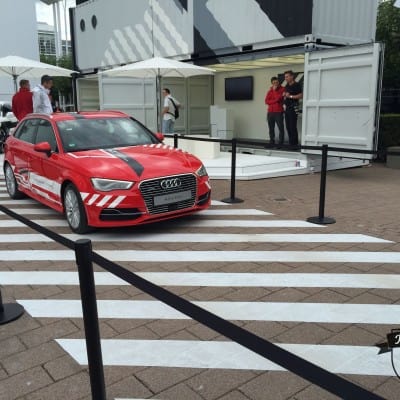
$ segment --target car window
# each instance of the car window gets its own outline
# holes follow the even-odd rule
[[[22,126],[18,128],[14,135],[17,138],[23,141],[33,144],[35,139],[35,135],[39,120],[35,119],[29,119],[29,120],[24,121]]]
[[[138,122],[129,118],[113,118],[81,118],[73,120],[58,121],[57,125],[65,152],[79,151],[93,149],[113,148],[158,143],[157,139],[152,135],[150,131]]]
[[[36,143],[47,142],[50,144],[52,152],[53,151],[57,151],[57,144],[55,134],[52,127],[50,122],[46,120],[43,119],[39,121],[35,144]]]

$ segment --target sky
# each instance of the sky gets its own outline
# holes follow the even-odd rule
[[[38,22],[45,22],[54,27],[53,11],[53,7],[42,2],[38,0],[36,0],[36,13]],[[66,6],[67,24],[67,39],[70,39],[69,28],[69,13],[68,9],[71,7],[75,7],[75,0],[60,0],[60,5],[61,17],[60,15],[62,34],[62,38],[65,39],[66,37],[65,33],[64,12],[64,6]]]

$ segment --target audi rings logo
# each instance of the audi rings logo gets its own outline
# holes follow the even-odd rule
[[[181,186],[182,184],[181,180],[178,178],[173,178],[169,179],[166,179],[161,181],[160,185],[162,189],[166,190],[167,189],[177,188]]]

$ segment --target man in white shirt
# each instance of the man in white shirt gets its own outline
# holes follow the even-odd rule
[[[162,113],[163,118],[162,123],[162,133],[174,133],[175,113],[175,108],[180,108],[180,103],[174,98],[170,95],[170,91],[168,88],[164,88],[162,91],[164,98]]]
[[[48,75],[43,75],[41,78],[41,84],[39,84],[32,90],[33,96],[33,112],[36,113],[52,114],[53,110],[49,96],[51,87],[53,86],[53,78]]]

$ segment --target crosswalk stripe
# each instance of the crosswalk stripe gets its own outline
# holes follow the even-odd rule
[[[367,263],[400,263],[400,252],[372,252],[306,251],[160,251],[152,250],[148,251],[136,250],[97,250],[98,253],[109,260],[116,261],[157,262],[262,262],[320,262]],[[19,261],[28,260],[32,261],[49,260],[57,260],[62,261],[75,260],[74,252],[70,250],[22,250],[14,251],[4,250],[0,252],[0,260],[7,261]]]
[[[268,228],[325,228],[325,226],[297,220],[196,220],[196,217],[189,220],[175,220],[170,222],[174,224],[174,227],[184,228],[191,227],[240,227],[257,228],[255,227]],[[60,219],[51,219],[47,220],[43,219],[44,220],[33,220],[33,222],[45,227],[59,227],[68,226],[67,221]],[[2,219],[0,222],[0,228],[15,227],[25,226],[21,222],[10,219]]]
[[[62,214],[50,208],[10,208],[10,210],[21,215],[62,215]],[[4,213],[0,212],[0,215],[5,215]],[[0,204],[4,204],[3,202]]]
[[[195,215],[204,216],[230,216],[234,215],[247,216],[273,215],[271,213],[259,210],[253,209],[230,209],[226,210],[225,209],[221,210],[207,210],[201,211]],[[12,211],[20,214],[31,215],[35,214],[39,215],[54,214],[61,214],[56,211],[50,208],[8,208]],[[40,203],[34,201],[28,200],[18,200],[17,202],[14,200],[1,200],[0,204],[5,205],[22,205],[35,204],[40,205]]]
[[[197,214],[195,215],[205,216],[203,215],[210,216],[230,216],[234,215],[237,216],[249,216],[274,215],[272,213],[260,210],[254,209],[223,209],[221,210],[209,209],[207,210],[201,211]]]
[[[228,203],[216,200],[211,200],[211,205],[214,206],[231,206],[232,204],[233,203]]]
[[[227,320],[302,322],[311,323],[348,323],[371,324],[396,324],[400,319],[400,306],[391,304],[349,304],[327,303],[301,303],[279,302],[243,302],[235,301],[231,302],[221,301],[215,302],[193,301],[194,304],[215,314]],[[111,300],[97,300],[99,318],[144,319],[191,319],[160,301]],[[17,300],[33,318],[82,318],[81,300]]]
[[[249,227],[257,228],[255,227],[278,228],[280,227],[285,228],[325,228],[325,226],[311,223],[305,221],[297,220],[225,220],[202,220],[193,218],[189,221],[185,220],[176,220],[180,227],[186,227],[190,226],[195,227]]]
[[[34,220],[32,221],[44,227],[67,227],[68,225],[67,221],[66,220],[56,219],[52,219],[48,220]],[[0,228],[22,227],[25,227],[26,225],[16,220],[12,219],[5,219],[1,220],[0,218]]]
[[[328,273],[324,274],[318,273],[227,273],[175,272],[137,272],[137,275],[154,283],[161,286],[188,286],[211,287],[299,287],[364,288],[387,289],[400,289],[400,275],[394,274],[342,274]],[[59,271],[0,271],[0,284],[5,285],[79,285],[78,272]],[[96,285],[131,285],[125,281],[108,272],[94,272]]]
[[[0,200],[0,203],[3,205],[40,205],[42,204],[33,199],[28,198],[24,199],[14,200],[9,198],[8,194],[0,194],[0,197],[8,197],[8,199],[4,200]]]
[[[101,341],[103,360],[104,366],[143,366],[166,367],[234,369],[241,370],[283,370],[283,368],[235,343],[222,341],[168,340],[129,340],[105,339]],[[276,343],[276,345],[301,357],[333,373],[366,375],[389,376],[395,375],[391,365],[390,353],[378,354],[378,347],[368,346],[289,344]],[[87,357],[85,339],[57,339],[58,344],[76,360],[81,365],[87,365]],[[394,363],[400,363],[400,353],[394,352]]]
[[[74,241],[84,237],[96,242],[159,242],[184,243],[182,242],[213,243],[217,242],[224,243],[259,242],[284,243],[394,243],[390,241],[370,236],[359,234],[241,234],[179,233],[138,233],[122,232],[124,233],[110,232],[106,233],[100,232],[96,233],[83,235],[73,234],[64,234],[63,236]],[[53,240],[44,235],[38,234],[0,234],[0,242],[6,243],[33,242],[52,242]]]

